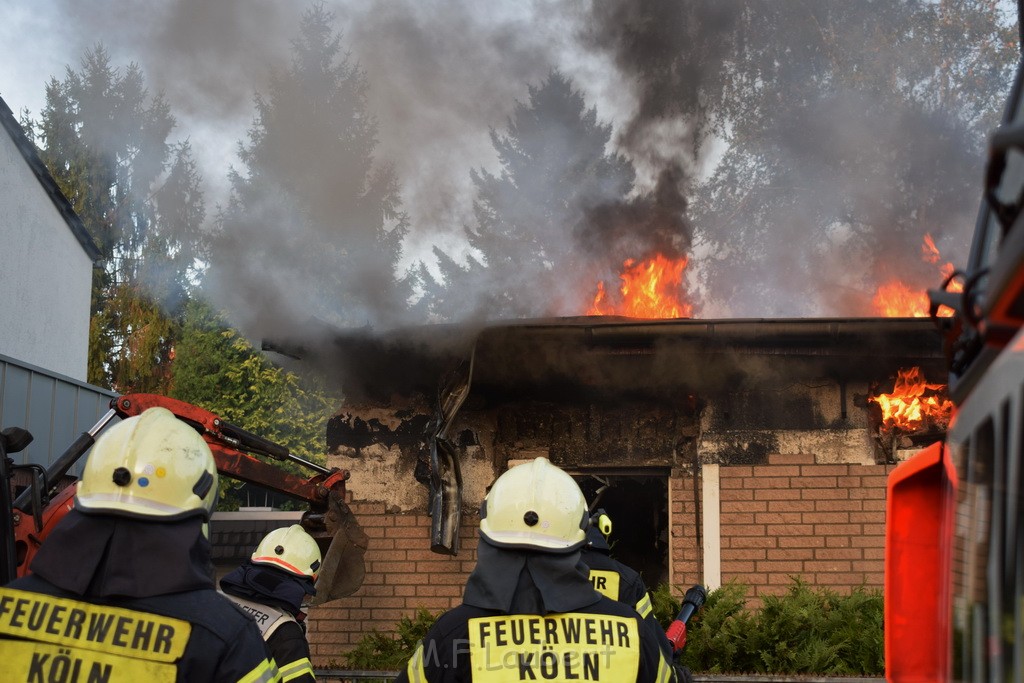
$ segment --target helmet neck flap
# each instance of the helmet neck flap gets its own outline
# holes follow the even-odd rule
[[[540,614],[569,612],[598,602],[601,598],[589,581],[587,568],[580,561],[580,551],[558,554],[499,548],[482,539],[478,543],[477,564],[467,582],[463,602],[480,608],[497,610],[507,614]]]
[[[187,591],[213,588],[210,544],[202,532],[202,519],[196,516],[173,522],[155,522],[110,515],[84,514],[73,508],[53,530],[33,560],[31,567],[33,573],[62,589],[81,596],[142,598]]]

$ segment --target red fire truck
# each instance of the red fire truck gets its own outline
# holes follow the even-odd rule
[[[933,445],[892,471],[888,485],[885,594],[886,670],[889,681],[1024,681],[1024,470],[1024,225],[1024,69],[1019,66],[1001,126],[991,135],[983,198],[967,268],[957,275],[964,287],[960,294],[943,289],[930,292],[933,316],[942,304],[956,312],[942,324],[949,364],[949,391],[958,408],[945,442]]]

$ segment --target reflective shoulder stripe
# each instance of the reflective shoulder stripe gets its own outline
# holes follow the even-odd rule
[[[663,653],[661,653],[659,647],[659,662],[657,676],[658,683],[670,683],[673,677],[673,673],[671,667],[668,663]]]
[[[645,593],[643,597],[635,604],[635,609],[641,617],[646,618],[653,610],[652,602],[649,594]]]
[[[8,588],[0,588],[0,636],[7,636],[60,646],[76,648],[152,661],[170,663],[181,659],[189,640],[192,626],[188,621],[133,609],[95,604],[79,600]]]
[[[275,664],[271,661],[265,659],[244,676],[238,679],[237,683],[280,683],[281,679],[280,673]]]
[[[421,642],[410,659],[407,665],[407,675],[411,683],[426,683],[427,679],[424,667],[423,650],[423,643]]]
[[[303,658],[284,665],[278,665],[282,683],[286,683],[292,680],[308,674],[311,678],[316,677],[309,658]]]

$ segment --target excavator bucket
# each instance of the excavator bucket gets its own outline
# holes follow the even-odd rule
[[[319,543],[323,557],[322,564],[316,584],[317,594],[309,601],[312,606],[352,595],[361,585],[365,574],[364,556],[367,548],[368,539],[348,506],[344,501],[342,493],[331,491],[326,512],[321,514],[309,513],[302,519],[302,525]]]

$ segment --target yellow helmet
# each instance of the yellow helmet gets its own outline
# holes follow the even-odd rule
[[[217,471],[210,448],[194,428],[179,420],[167,408],[155,407],[113,425],[98,438],[87,460],[76,492],[75,507],[85,513],[100,513],[147,519],[174,520],[197,515],[208,521],[217,493]]]
[[[521,548],[557,553],[572,552],[585,544],[589,518],[586,501],[578,485],[568,474],[542,457],[509,469],[494,482],[482,505],[480,530],[484,539],[492,545],[500,547]]]
[[[293,574],[316,579],[322,562],[321,552],[316,542],[301,526],[296,524],[289,527],[283,527],[270,532],[265,536],[251,556],[251,563],[275,566]]]

